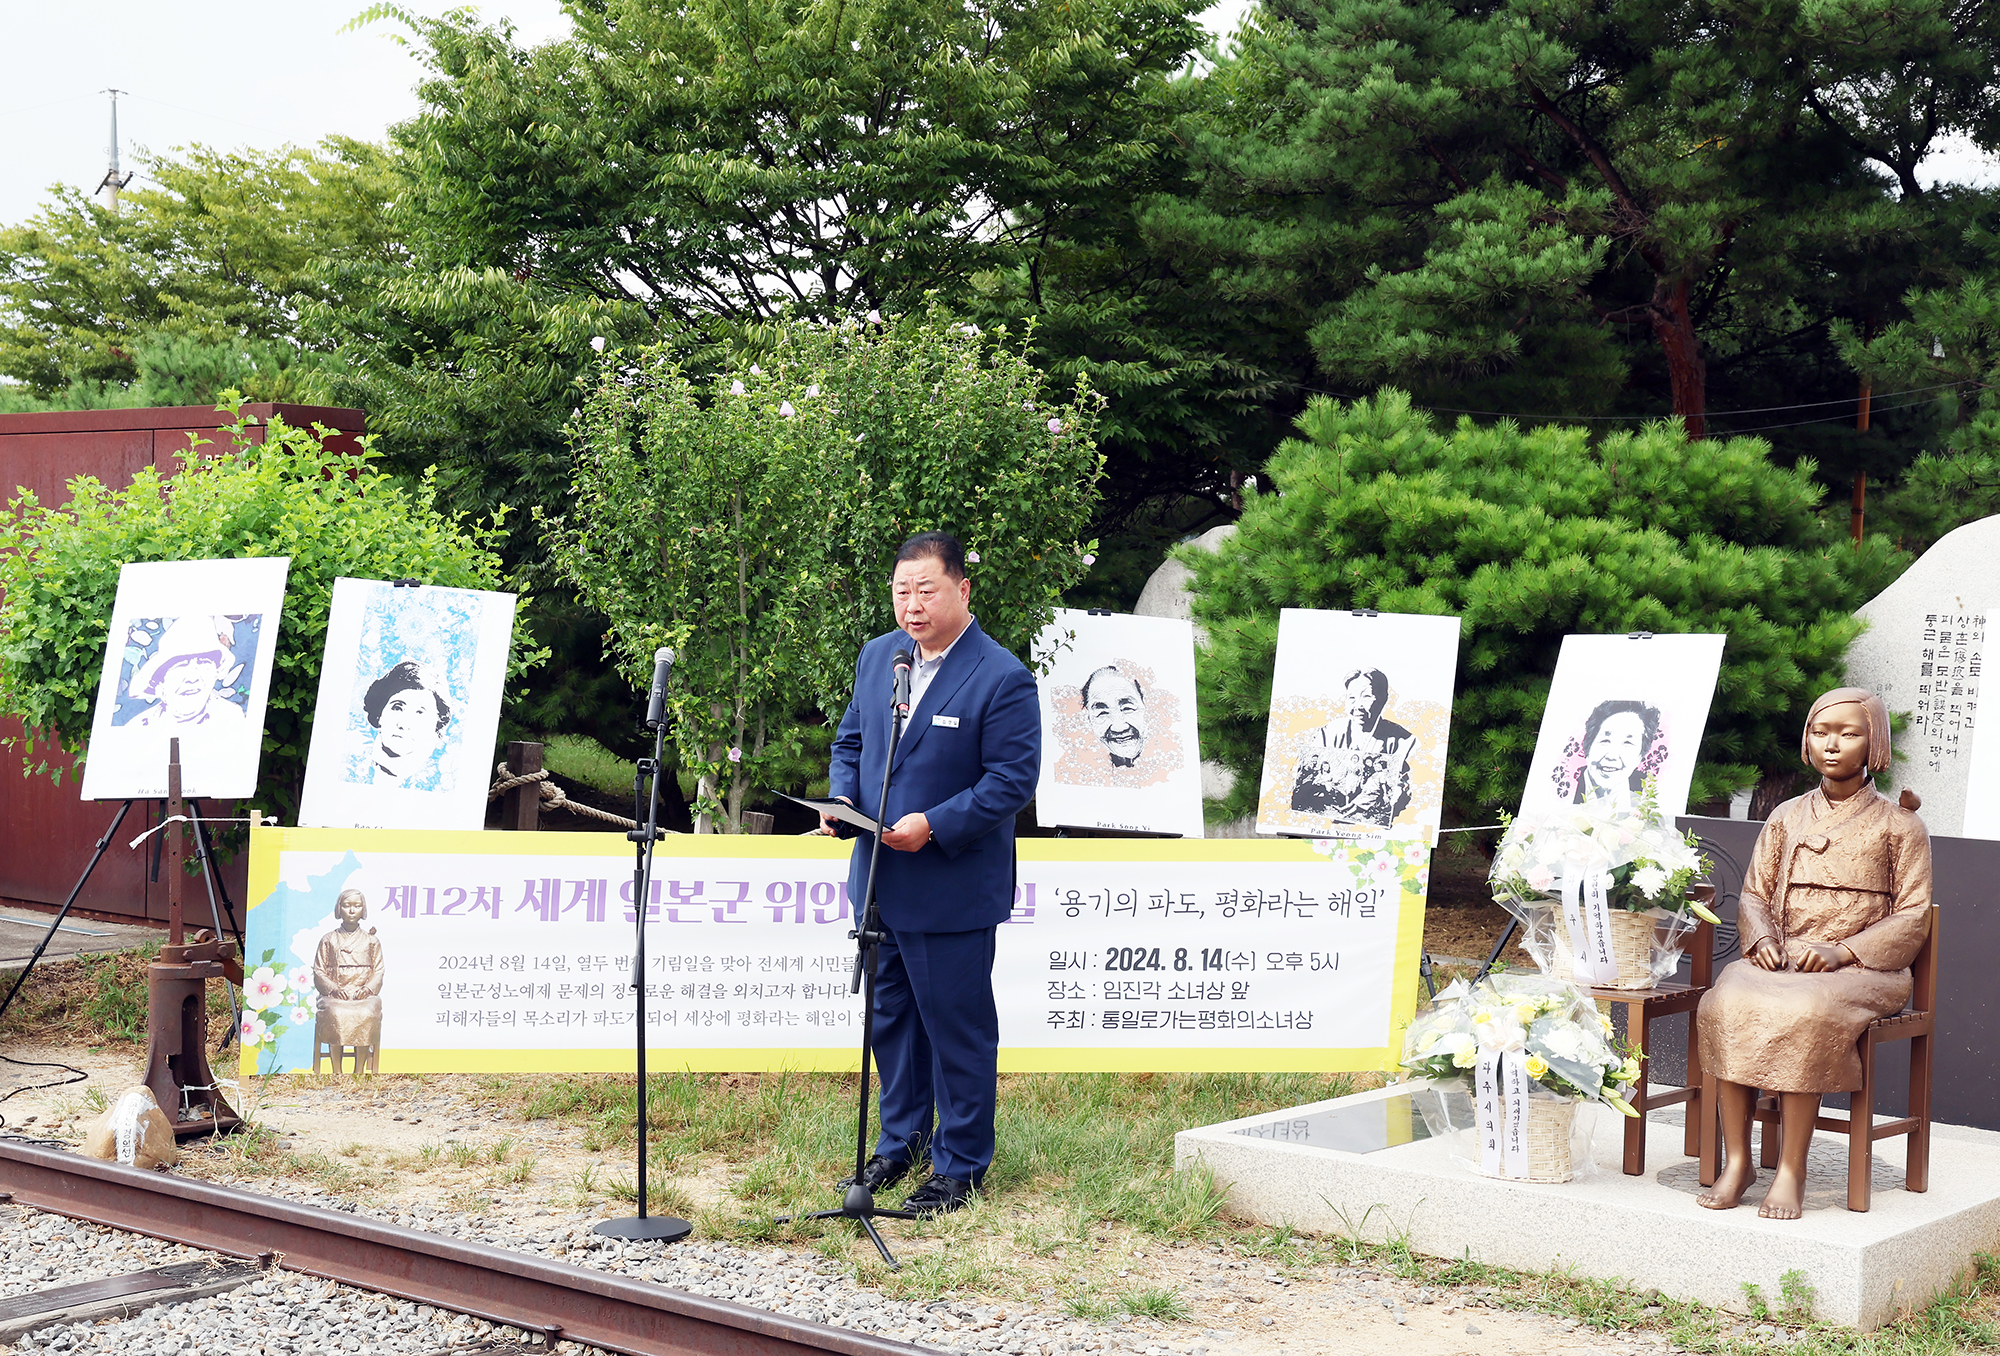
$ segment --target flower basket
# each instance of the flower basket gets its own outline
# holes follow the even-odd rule
[[[1526,1181],[1541,1183],[1562,1183],[1570,1181],[1574,1176],[1571,1148],[1571,1138],[1578,1103],[1574,1100],[1538,1097],[1530,1099],[1527,1126],[1529,1161]]]
[[[1673,973],[1680,962],[1683,939],[1699,921],[1716,922],[1703,897],[1711,892],[1694,882],[1709,869],[1692,836],[1678,832],[1659,813],[1650,782],[1637,805],[1624,807],[1600,798],[1533,817],[1512,818],[1495,857],[1490,878],[1494,898],[1523,925],[1523,944],[1544,974],[1597,987],[1645,990]]]
[[[1617,968],[1616,980],[1601,983],[1600,987],[1635,990],[1655,988],[1659,979],[1653,965],[1658,922],[1671,916],[1662,911],[1635,912],[1617,908],[1609,913],[1610,951]],[[1551,909],[1555,921],[1558,957],[1575,956],[1580,948],[1573,942],[1561,907]],[[1672,961],[1677,964],[1680,951],[1676,945],[1671,951]]]
[[[1472,1158],[1454,1154],[1481,1174],[1513,1180],[1550,1183],[1571,1181],[1579,1169],[1572,1148],[1578,1101],[1601,1101],[1627,1115],[1637,1115],[1628,1098],[1640,1072],[1636,1053],[1613,1038],[1610,1026],[1581,988],[1548,975],[1501,973],[1472,986],[1457,980],[1440,993],[1427,1011],[1419,1013],[1405,1034],[1401,1067],[1428,1081],[1431,1097],[1419,1101],[1428,1122],[1441,1122],[1446,1133],[1459,1130],[1449,1108],[1470,1096],[1473,1113],[1466,1134],[1478,1148]]]

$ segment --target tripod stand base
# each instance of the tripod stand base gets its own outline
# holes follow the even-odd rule
[[[875,1217],[914,1220],[922,1217],[914,1211],[874,1206],[872,1192],[858,1183],[846,1189],[842,1208],[805,1214],[797,1217],[799,1221],[845,1219],[859,1223],[891,1271],[900,1270],[900,1264],[888,1247],[873,1223]],[[793,1222],[794,1216],[779,1216],[773,1222],[782,1224]]]
[[[687,1221],[672,1216],[649,1216],[611,1219],[594,1226],[593,1233],[629,1241],[654,1241],[671,1242],[680,1240],[692,1233],[693,1225]]]

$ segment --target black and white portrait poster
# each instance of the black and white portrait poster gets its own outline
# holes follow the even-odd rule
[[[251,796],[256,791],[265,711],[290,558],[269,558],[127,563],[121,568],[82,781],[83,800],[165,797],[170,739],[179,738],[183,795],[227,800]]]
[[[1410,837],[1433,841],[1439,824],[1460,625],[1458,617],[1296,609],[1281,610],[1271,706],[1256,829],[1260,833],[1318,837]]]
[[[1648,778],[1655,782],[1659,812],[1668,818],[1686,813],[1697,751],[1706,725],[1726,636],[1719,634],[1645,635],[1568,635],[1563,642],[1521,804],[1522,815],[1536,815],[1594,798],[1607,798],[1622,806],[1636,803]]]
[[[1043,731],[1042,762],[1035,804],[1040,825],[1115,829],[1201,838],[1203,829],[1196,716],[1193,626],[1184,620],[1059,609],[1035,645]]]
[[[313,724],[300,818],[302,826],[437,829],[479,829],[484,815],[516,602],[514,594],[342,578],[335,581],[319,694]]]

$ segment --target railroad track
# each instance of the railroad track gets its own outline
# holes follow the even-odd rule
[[[486,1321],[537,1336],[542,1351],[563,1340],[636,1356],[805,1356],[813,1352],[852,1356],[935,1356],[916,1345],[829,1326],[526,1254],[391,1225],[364,1217],[111,1163],[20,1142],[0,1140],[0,1190],[16,1204],[211,1252],[224,1264],[158,1268],[0,1300],[0,1334],[19,1334],[35,1327],[119,1317],[153,1305],[183,1303],[249,1282],[269,1269],[320,1278]]]

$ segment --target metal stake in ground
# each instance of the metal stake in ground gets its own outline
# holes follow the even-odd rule
[[[636,853],[633,898],[636,918],[635,951],[632,982],[636,998],[637,1216],[608,1220],[595,1226],[594,1233],[630,1240],[676,1241],[692,1232],[692,1224],[679,1218],[649,1216],[648,1210],[645,928],[651,900],[649,887],[655,843],[664,836],[658,827],[659,781],[666,723],[665,693],[675,655],[671,649],[663,646],[657,652],[646,722],[655,737],[654,756],[637,762],[634,781],[635,827],[627,833]]]
[[[857,942],[857,955],[851,981],[852,991],[865,991],[861,1041],[855,1171],[853,1184],[845,1189],[841,1208],[805,1214],[802,1219],[850,1219],[860,1224],[891,1271],[901,1268],[872,1221],[878,1217],[912,1220],[920,1218],[915,1212],[875,1206],[873,1193],[862,1180],[869,1154],[869,1102],[872,1053],[872,1030],[880,943],[884,937],[876,897],[876,877],[879,864],[882,832],[886,827],[887,795],[904,722],[910,710],[909,691],[911,656],[907,650],[899,650],[891,662],[896,684],[892,697],[892,727],[876,814],[877,824],[858,928],[850,934]],[[780,1216],[774,1222],[789,1223],[792,1216]]]
[[[179,739],[169,740],[167,822],[165,849],[168,877],[169,941],[148,971],[149,1004],[147,1085],[179,1137],[222,1132],[240,1125],[240,1118],[220,1095],[206,1052],[206,982],[212,978],[226,978],[226,959],[234,959],[233,945],[219,937],[189,946],[184,935],[182,866],[187,826],[183,801]]]

